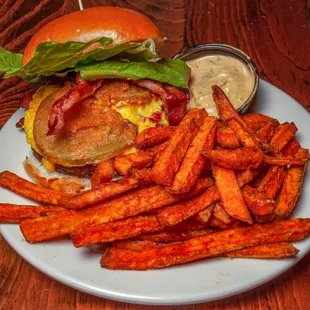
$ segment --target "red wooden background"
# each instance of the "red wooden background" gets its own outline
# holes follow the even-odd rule
[[[258,66],[261,78],[277,86],[292,96],[310,112],[309,85],[310,81],[310,0],[141,0],[137,1],[123,0],[84,0],[84,7],[103,5],[121,6],[137,10],[149,16],[166,36],[168,40],[160,51],[160,56],[172,56],[182,48],[202,43],[225,43],[240,48],[252,57]],[[160,309],[158,308],[124,304],[94,297],[74,290],[53,280],[36,270],[17,255],[0,236],[0,309]],[[201,305],[168,308],[180,309],[310,309],[310,277],[310,254],[297,265],[281,277],[260,288],[229,299]],[[30,0],[0,0],[0,45],[12,51],[22,52],[29,39],[40,27],[59,16],[79,9],[77,0]],[[16,110],[22,93],[28,89],[26,84],[14,78],[7,80],[0,80],[0,128]]]

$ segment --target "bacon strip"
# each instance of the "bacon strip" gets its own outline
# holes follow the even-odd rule
[[[68,92],[54,103],[51,110],[50,117],[48,123],[49,130],[47,135],[51,135],[58,134],[61,132],[65,125],[65,114],[70,110],[75,107],[84,99],[92,95],[102,84],[103,80],[89,81],[80,80],[79,75],[77,75],[77,85],[74,87],[68,90]]]
[[[23,109],[24,108],[28,109],[29,107],[29,105],[32,100],[33,96],[37,90],[38,88],[39,87],[34,87],[36,88],[31,89],[23,94],[22,98],[20,100],[20,105]]]
[[[170,125],[178,125],[183,117],[184,116],[185,108],[189,100],[189,96],[181,91],[175,87],[162,83],[153,80],[145,79],[134,81],[138,86],[149,89],[152,92],[160,95],[164,102],[163,107],[167,115]]]

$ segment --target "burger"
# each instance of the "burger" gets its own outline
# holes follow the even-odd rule
[[[28,141],[36,158],[40,160],[49,171],[56,171],[82,177],[89,176],[101,161],[115,156],[133,143],[137,133],[149,127],[177,125],[182,118],[189,98],[187,92],[190,69],[183,61],[168,58],[158,59],[156,49],[165,39],[158,29],[147,16],[128,9],[107,6],[90,8],[63,16],[49,23],[42,28],[31,38],[22,55],[8,51],[0,47],[0,71],[5,73],[5,79],[16,75],[35,87],[22,102],[22,106],[26,108],[23,127]]]

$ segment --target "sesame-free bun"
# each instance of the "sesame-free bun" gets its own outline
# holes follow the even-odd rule
[[[109,37],[113,39],[113,43],[118,43],[143,40],[149,38],[153,38],[156,44],[160,44],[164,39],[159,30],[148,17],[138,12],[124,8],[108,6],[94,7],[71,13],[58,18],[47,24],[36,33],[30,40],[24,51],[22,62],[23,66],[32,58],[34,51],[38,45],[43,42],[54,41],[62,43],[69,41],[86,42],[99,37]]]

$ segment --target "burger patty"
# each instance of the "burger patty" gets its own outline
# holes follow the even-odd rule
[[[83,178],[88,178],[92,175],[96,168],[96,166],[92,165],[87,165],[80,167],[67,167],[57,164],[55,164],[55,171],[57,171],[57,172],[70,175]],[[41,163],[43,157],[38,153],[34,150],[32,148],[33,154]]]

